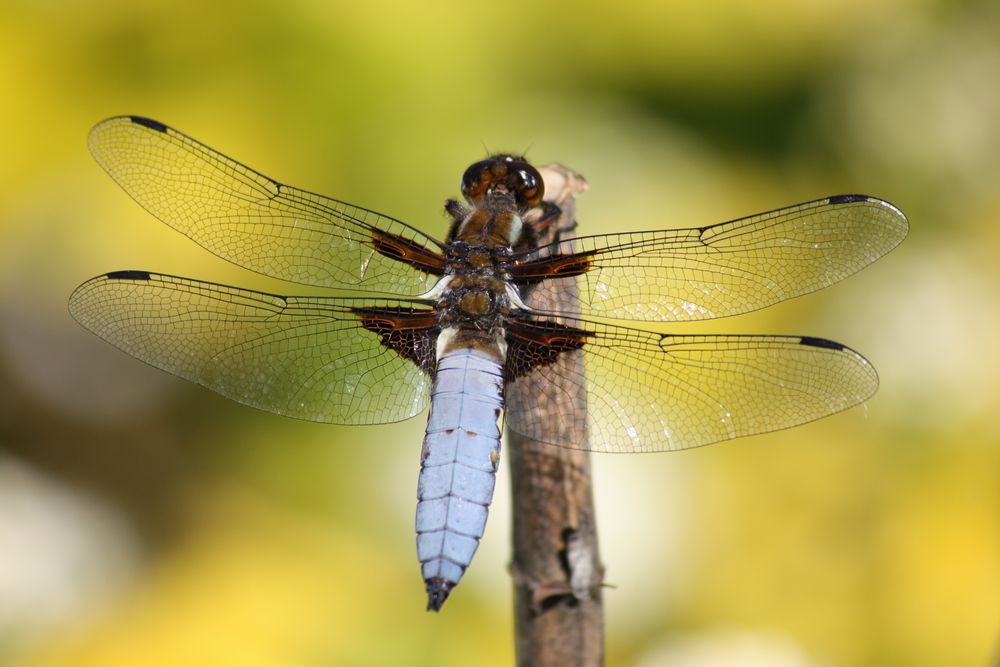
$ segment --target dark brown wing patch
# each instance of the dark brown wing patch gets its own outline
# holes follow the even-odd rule
[[[389,308],[356,308],[352,309],[364,328],[378,335],[383,346],[396,352],[413,363],[427,374],[433,375],[436,365],[436,347],[437,337],[440,331],[436,312],[430,310],[399,307]]]
[[[523,285],[537,282],[546,279],[563,278],[581,275],[590,270],[592,266],[591,257],[596,251],[588,251],[572,254],[561,254],[511,265],[509,269],[512,282]]]
[[[426,273],[439,276],[444,274],[446,261],[444,256],[430,250],[423,245],[413,240],[376,228],[372,228],[372,246],[375,251],[382,255],[395,260],[406,263],[415,268]]]
[[[508,381],[524,376],[536,368],[548,366],[556,362],[561,354],[582,348],[593,334],[587,331],[570,327],[550,321],[528,321],[511,317],[506,324],[507,357],[505,374]]]

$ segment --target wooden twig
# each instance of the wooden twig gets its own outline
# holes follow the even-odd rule
[[[589,455],[586,451],[551,446],[509,431],[508,446],[513,495],[513,550],[512,569],[515,593],[515,624],[517,664],[527,666],[601,665],[603,661],[603,613],[601,597],[603,570],[599,559],[593,503]],[[545,439],[551,442],[584,440],[586,399],[580,388],[548,386],[528,380],[511,389],[529,392],[530,400],[517,401],[539,411],[539,420],[552,429]],[[575,224],[575,195],[586,190],[586,182],[567,168],[553,164],[541,170],[547,189],[546,199],[561,208],[559,219],[545,227],[540,243],[572,237]],[[559,289],[537,289],[528,296],[529,305],[573,313],[576,294],[570,280],[561,280]],[[565,353],[556,363],[579,367],[583,363],[578,353]],[[575,423],[566,423],[557,416],[563,414],[582,415]]]

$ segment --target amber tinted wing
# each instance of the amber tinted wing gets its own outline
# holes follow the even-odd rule
[[[430,381],[420,367],[433,366],[433,341],[428,330],[404,332],[410,358],[392,349],[393,342],[401,339],[390,331],[390,324],[434,315],[419,302],[368,299],[312,298],[287,297],[153,273],[124,271],[99,276],[81,285],[70,298],[70,312],[76,320],[102,338],[142,361],[204,386],[234,400],[273,413],[314,421],[347,424],[387,423],[409,418],[422,410],[428,400]]]
[[[583,237],[520,253],[514,275],[515,281],[543,280],[537,290],[563,290],[561,282],[574,279],[579,290],[580,315],[633,320],[684,321],[717,318],[748,312],[826,287],[855,273],[895,248],[905,237],[908,227],[904,214],[886,201],[863,195],[839,195],[702,228],[618,234]],[[543,279],[561,275],[574,277]]]
[[[861,355],[842,345],[824,339],[790,336],[674,336],[566,319],[569,326],[558,332],[559,325],[515,324],[508,328],[508,376],[506,425],[524,435],[553,444],[605,452],[642,452],[686,449],[733,438],[779,430],[819,419],[859,404],[874,393],[879,383],[874,368]],[[590,441],[552,442],[548,420],[567,425],[585,418]],[[572,396],[581,392],[587,402],[568,409],[558,405],[574,405]],[[558,392],[566,392],[568,400],[560,400]]]
[[[154,120],[131,116],[111,118],[95,126],[89,136],[89,148],[97,161],[127,193],[156,217],[220,257],[260,273],[290,281],[326,287],[346,287],[405,295],[419,295],[432,286],[443,265],[440,244],[405,223],[350,204],[281,184]]]

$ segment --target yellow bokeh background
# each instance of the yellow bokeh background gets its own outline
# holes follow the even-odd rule
[[[862,351],[881,372],[880,392],[863,407],[798,429],[676,454],[594,457],[598,529],[606,573],[607,656],[610,665],[988,665],[1000,659],[1000,204],[1000,12],[994,2],[842,1],[757,3],[405,2],[95,2],[6,0],[0,11],[0,664],[22,667],[353,665],[504,665],[513,663],[509,484],[503,464],[490,524],[474,564],[439,616],[426,613],[412,530],[422,419],[391,426],[348,428],[293,422],[238,406],[138,363],[99,341],[70,320],[65,301],[77,283],[108,270],[145,269],[281,292],[315,293],[230,266],[150,217],[114,185],[86,153],[85,134],[101,118],[130,112],[159,119],[278,179],[399,217],[435,236],[444,236],[443,200],[456,195],[461,170],[489,150],[525,151],[537,163],[559,161],[585,174],[591,186],[577,207],[583,233],[698,226],[834,193],[865,192],[894,201],[911,219],[911,237],[885,259],[832,289],[741,318],[675,327],[687,332],[786,333],[832,337]]]

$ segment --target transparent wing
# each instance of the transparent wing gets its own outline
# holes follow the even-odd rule
[[[436,282],[436,276],[422,270],[444,264],[439,243],[402,222],[356,206],[281,184],[158,122],[140,117],[115,117],[96,125],[89,135],[89,147],[96,160],[129,195],[156,217],[222,258],[265,275],[300,283],[328,287],[346,287],[405,295],[420,295]]]
[[[236,401],[280,415],[315,421],[345,424],[391,423],[416,415],[427,404],[430,379],[415,364],[382,344],[379,334],[363,326],[364,309],[411,308],[415,303],[389,300],[285,297],[171,276],[135,271],[124,271],[99,276],[81,285],[70,297],[70,313],[80,324],[125,352],[156,367],[202,385]]]
[[[545,362],[545,349],[508,339],[508,372],[515,377],[508,385],[506,423],[510,428],[534,439],[558,445],[604,452],[644,452],[685,449],[739,437],[783,429],[819,419],[859,404],[874,393],[878,384],[876,372],[867,360],[849,348],[825,339],[785,336],[676,336],[576,321],[587,333],[573,341],[573,335],[559,340],[565,351],[552,363]],[[550,437],[552,424],[579,423],[585,413],[589,442]],[[581,389],[586,404],[580,402]]]
[[[703,228],[590,236],[561,242],[519,254],[518,276],[540,278],[571,274],[575,276],[543,281],[537,289],[543,292],[565,290],[565,281],[572,280],[579,291],[580,315],[636,320],[685,321],[724,317],[748,312],[826,287],[857,272],[895,248],[905,237],[909,226],[902,212],[886,201],[863,195],[838,195]]]

